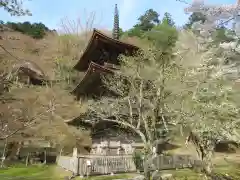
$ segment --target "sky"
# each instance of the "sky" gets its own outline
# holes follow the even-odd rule
[[[27,21],[34,22],[41,22],[51,29],[62,30],[61,21],[64,25],[68,22],[75,22],[75,24],[78,24],[79,30],[84,30],[84,27],[86,27],[86,22],[93,22],[92,20],[86,20],[89,19],[94,19],[93,26],[100,29],[107,29],[111,30],[113,26],[113,19],[114,7],[116,3],[118,5],[120,26],[123,30],[127,30],[137,23],[137,20],[140,15],[144,14],[145,11],[151,8],[158,12],[161,18],[165,12],[170,13],[176,24],[180,26],[186,23],[189,15],[184,14],[184,9],[187,5],[181,2],[174,0],[67,0],[33,0],[29,1],[25,0],[23,2],[23,6],[31,11],[32,16],[15,17],[11,16],[0,7],[0,20],[6,21],[21,22]],[[234,4],[237,0],[206,0],[205,2],[213,4]],[[184,0],[189,3],[193,0]],[[93,14],[95,17],[93,18]]]

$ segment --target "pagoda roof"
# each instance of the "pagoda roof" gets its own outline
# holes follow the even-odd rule
[[[121,130],[121,132],[128,133],[133,131],[129,131],[129,129],[124,128],[120,126],[119,125],[118,123],[109,121],[104,121],[99,118],[95,116],[92,117],[88,115],[89,111],[88,113],[81,114],[77,117],[73,119],[64,121],[66,123],[69,125],[76,126],[80,126],[88,129],[91,130],[91,134],[94,135],[96,135],[100,133],[103,133],[103,131],[107,131],[105,132],[108,133],[110,129],[115,130],[113,131]]]
[[[112,38],[104,34],[98,30],[97,29],[93,29],[93,32],[91,37],[86,48],[85,49],[82,55],[77,63],[74,67],[74,69],[81,71],[87,70],[88,67],[90,63],[93,59],[92,57],[97,55],[94,52],[95,49],[99,47],[99,45],[104,43],[105,44],[111,47],[113,47],[117,49],[119,49],[120,52],[128,52],[131,54],[132,54],[140,48],[134,45],[123,42]]]
[[[113,74],[114,73],[113,70],[110,69],[103,66],[97,64],[93,62],[90,62],[88,69],[80,82],[75,88],[72,92],[73,94],[77,95],[84,94],[88,92],[88,88],[91,87],[92,84],[94,84],[94,87],[93,87],[95,90],[97,85],[98,87],[98,84],[95,84],[94,81],[95,80],[100,78],[101,74],[105,73],[109,74]]]

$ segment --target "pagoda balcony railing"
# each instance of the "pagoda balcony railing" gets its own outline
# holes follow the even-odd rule
[[[115,70],[119,70],[120,68],[120,66],[119,65],[111,64],[113,63],[108,63],[104,62],[104,67]]]

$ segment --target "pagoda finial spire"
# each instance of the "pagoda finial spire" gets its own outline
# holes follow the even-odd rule
[[[118,41],[119,37],[119,15],[117,5],[116,3],[115,5],[114,20],[114,22],[113,35],[112,35],[114,39],[117,39]]]

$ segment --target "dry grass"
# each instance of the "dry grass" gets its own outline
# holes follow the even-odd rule
[[[49,34],[43,39],[39,40],[35,40],[30,37],[17,32],[7,31],[2,33],[0,43],[9,53],[0,48],[0,71],[8,71],[12,69],[13,65],[23,60],[33,61],[38,65],[51,80],[59,79],[63,81],[51,86],[30,86],[15,82],[11,89],[10,93],[7,94],[24,102],[24,106],[28,106],[36,114],[46,111],[50,102],[54,103],[54,109],[53,114],[47,113],[37,119],[38,124],[31,128],[27,129],[27,133],[42,138],[55,141],[55,143],[63,144],[69,147],[73,147],[77,144],[87,145],[91,145],[91,140],[87,132],[77,130],[67,126],[63,121],[66,120],[77,117],[80,113],[84,111],[85,107],[82,103],[75,101],[73,96],[70,94],[70,90],[69,88],[71,84],[70,79],[65,79],[71,75],[73,65],[77,62],[80,50],[85,47],[83,46],[73,44],[79,40],[70,34],[66,39],[70,44],[63,43],[64,37],[56,34]],[[1,104],[0,107],[11,105],[13,107],[17,108],[19,101],[15,101],[4,104],[6,105]],[[29,103],[32,99],[36,100],[34,104]],[[53,124],[49,124],[50,121]]]
[[[44,39],[39,40],[35,40],[28,36],[17,32],[5,32],[1,35],[3,40],[0,40],[0,44],[10,53],[15,57],[13,57],[7,53],[0,47],[0,56],[1,64],[4,63],[7,67],[12,67],[13,64],[18,62],[21,60],[26,60],[35,62],[38,66],[42,68],[45,73],[51,80],[55,79],[55,70],[57,67],[56,63],[59,59],[66,62],[66,65],[73,67],[76,62],[77,62],[82,50],[84,49],[88,41],[84,38],[79,37],[74,35],[63,35],[51,34],[47,35]],[[16,56],[19,60],[15,59]],[[91,33],[89,33],[90,38]]]
[[[3,38],[4,39],[0,40],[0,44],[5,47],[5,49],[13,55],[13,57],[4,51],[3,49],[0,49],[0,54],[2,58],[2,61],[6,61],[9,66],[9,64],[11,65],[22,60],[27,60],[35,62],[38,66],[42,68],[47,75],[51,78],[54,77],[53,71],[52,71],[55,67],[54,58],[57,54],[56,47],[56,35],[50,35],[45,38],[46,39],[39,40],[35,40],[28,36],[17,32],[4,32],[2,36]],[[19,59],[13,58],[15,57]]]

